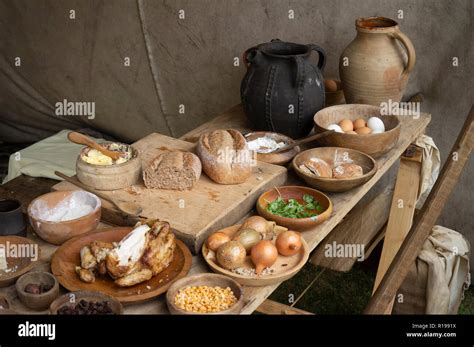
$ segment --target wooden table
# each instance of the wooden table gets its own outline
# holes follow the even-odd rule
[[[430,114],[423,113],[416,119],[407,116],[401,117],[401,134],[397,145],[388,153],[377,159],[378,170],[372,179],[362,186],[345,193],[329,194],[334,204],[334,210],[330,219],[313,229],[304,232],[303,236],[309,246],[310,250],[314,250],[318,245],[331,231],[380,179],[398,160],[407,147],[420,135],[424,132],[431,119]],[[17,199],[22,202],[25,209],[31,200],[40,195],[49,192],[51,188],[57,181],[47,179],[21,176],[0,187],[0,198],[8,197]],[[249,128],[245,119],[241,105],[237,105],[219,116],[182,136],[181,139],[192,142],[196,141],[201,134],[210,130],[232,128],[247,132]],[[242,313],[249,314],[256,310],[280,284],[261,287],[245,287],[245,301]],[[155,299],[141,304],[127,305],[125,309],[125,314],[164,314],[168,313],[163,295]],[[30,231],[28,235],[40,244],[42,252],[40,261],[36,269],[49,270],[51,257],[57,247],[43,241]],[[6,295],[12,303],[13,309],[23,313],[36,313],[23,306],[16,296],[14,286],[0,289],[0,294]],[[190,271],[190,275],[209,271],[200,255],[193,256],[193,264]],[[302,184],[291,171],[288,180],[292,184]],[[101,223],[100,228],[108,226]]]

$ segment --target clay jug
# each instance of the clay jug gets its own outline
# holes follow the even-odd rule
[[[380,104],[389,100],[393,102],[399,102],[403,95],[410,73],[414,67],[416,58],[414,48],[408,37],[400,31],[397,22],[388,18],[380,17],[371,17],[356,19],[356,26],[357,34],[355,38],[344,50],[340,58],[339,69],[344,95],[347,103],[368,104],[380,106]]]
[[[320,47],[313,44],[306,45],[274,40],[268,43],[264,43],[248,49],[244,54],[244,60],[247,66],[247,72],[241,84],[241,97],[245,113],[255,129],[282,133],[294,138],[299,138],[307,135],[313,127],[313,117],[315,113],[324,107],[325,93],[322,73],[325,63],[325,51]],[[316,51],[319,56],[318,63],[313,62],[310,57],[312,51]]]

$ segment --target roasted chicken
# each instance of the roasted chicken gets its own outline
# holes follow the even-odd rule
[[[97,241],[92,242],[89,246],[85,246],[80,250],[81,262],[81,266],[76,266],[76,271],[80,279],[86,282],[90,283],[94,281],[96,275],[103,275],[107,274],[115,280],[115,284],[121,287],[128,287],[148,280],[160,273],[169,266],[173,259],[176,243],[175,236],[171,231],[168,222],[153,221],[143,223],[138,223],[134,229],[117,244],[105,242]]]

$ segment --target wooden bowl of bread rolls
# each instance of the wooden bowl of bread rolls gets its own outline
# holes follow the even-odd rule
[[[333,147],[321,147],[307,150],[297,155],[293,160],[293,166],[296,173],[311,187],[328,192],[344,192],[361,185],[365,183],[373,177],[377,170],[377,165],[374,159],[368,155],[359,151],[347,148]]]

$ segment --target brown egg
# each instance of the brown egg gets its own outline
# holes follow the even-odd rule
[[[363,128],[359,128],[355,130],[357,134],[362,135],[370,134],[373,131],[370,128],[366,127],[361,127]]]
[[[352,131],[353,129],[353,124],[351,120],[349,119],[343,119],[338,123],[340,127],[341,127],[344,132]]]
[[[358,119],[357,119],[353,122],[353,126],[354,130],[356,130],[363,127],[366,127],[366,121],[364,119],[360,118]]]
[[[328,92],[333,92],[337,91],[337,84],[334,80],[330,79],[325,79],[327,80],[324,80],[325,91]]]
[[[347,131],[346,134],[353,134],[357,135],[357,132],[352,130],[351,131]]]

